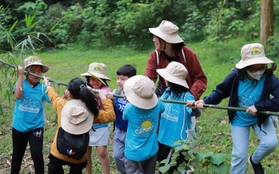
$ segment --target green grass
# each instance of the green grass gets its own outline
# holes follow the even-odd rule
[[[117,88],[116,81],[116,70],[123,65],[128,63],[134,65],[137,69],[138,74],[143,74],[149,55],[154,48],[141,52],[134,51],[123,46],[112,48],[86,50],[81,47],[77,47],[77,49],[68,49],[52,52],[39,53],[37,55],[41,57],[44,63],[50,67],[49,71],[44,75],[51,77],[51,79],[67,83],[74,77],[81,77],[80,74],[86,72],[90,63],[95,62],[101,62],[107,64],[107,75],[113,80],[108,84],[112,89]],[[239,39],[223,44],[212,44],[204,43],[186,44],[197,53],[201,64],[208,79],[208,84],[207,89],[202,97],[208,95],[215,87],[231,70],[240,59],[240,49],[246,43],[243,39]],[[232,143],[230,132],[230,127],[228,121],[228,117],[225,110],[211,109],[205,109],[197,123],[198,136],[197,149],[202,152],[231,153]],[[4,96],[6,88],[4,80],[4,71],[1,71],[0,77],[2,90],[0,98],[4,111],[4,114],[0,116],[0,152],[0,173],[4,174],[9,173],[10,168],[9,163],[11,159],[12,148],[11,131],[11,126],[13,102],[9,105]],[[56,127],[56,115],[51,105],[46,103],[47,111],[47,119],[51,122],[45,126],[44,154],[46,169],[47,167],[49,150],[50,144],[53,138]],[[279,173],[278,160],[278,148],[276,151],[264,159],[262,163],[268,173]],[[23,161],[24,173],[34,173],[32,162],[30,158],[29,149],[28,149]],[[249,156],[258,145],[258,140],[252,131],[250,140]],[[117,173],[112,157],[112,150],[113,134],[111,134],[111,139],[109,147],[111,166],[111,173]],[[93,171],[97,174],[101,173],[98,159],[94,153],[92,154],[93,164]],[[53,85],[61,95],[67,87],[62,86]],[[213,173],[202,167],[197,169],[197,173]],[[251,167],[247,164],[247,174],[252,173]],[[22,64],[20,58],[14,58],[18,64]],[[9,81],[15,82],[17,78],[9,77]],[[225,100],[219,105],[227,105],[227,100]]]

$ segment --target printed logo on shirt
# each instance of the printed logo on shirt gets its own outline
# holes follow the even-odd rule
[[[41,106],[40,102],[37,101],[30,97],[25,97],[24,99],[23,97],[23,102],[19,105],[19,109],[26,112],[37,113],[39,113]]]
[[[177,123],[179,118],[177,117],[181,114],[179,114],[179,108],[180,110],[179,106],[173,106],[169,104],[166,104],[165,107],[165,109],[166,107],[165,112],[162,113],[161,117],[166,119],[167,120]]]
[[[118,104],[118,110],[121,112],[123,112],[125,105],[122,104]]]
[[[140,129],[136,129],[135,132],[137,134],[148,134],[152,132],[154,128],[154,125],[153,124],[155,121],[150,115],[149,118],[145,118],[142,120],[141,120],[139,124],[141,125],[141,128]]]

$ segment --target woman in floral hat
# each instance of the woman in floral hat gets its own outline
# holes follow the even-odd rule
[[[11,174],[19,174],[23,157],[28,143],[29,143],[30,147],[31,156],[33,160],[36,174],[40,174],[44,173],[43,146],[44,129],[43,129],[45,122],[44,114],[45,112],[43,103],[46,101],[50,102],[49,98],[46,94],[46,87],[40,83],[40,79],[32,74],[40,76],[44,73],[48,71],[49,68],[43,64],[40,58],[36,56],[31,56],[24,59],[24,70],[21,66],[18,66],[17,70],[18,72],[18,78],[14,90],[15,101],[15,105],[13,113],[12,130],[12,134],[13,150],[12,155]],[[24,71],[25,69],[26,73],[26,77],[24,80]]]

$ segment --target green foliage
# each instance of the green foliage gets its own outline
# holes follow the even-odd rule
[[[98,44],[105,47],[115,45],[128,44],[133,48],[140,50],[151,47],[152,42],[148,28],[158,26],[161,20],[165,19],[174,22],[180,29],[179,33],[186,43],[195,41],[206,41],[212,43],[222,43],[232,38],[239,37],[244,37],[248,42],[259,37],[260,13],[260,0],[250,2],[246,0],[235,0],[231,1],[225,0],[212,1],[192,0],[177,1],[167,0],[111,0],[107,1],[91,0],[93,1],[83,0],[76,2],[72,1],[62,2],[48,6],[43,0],[37,0],[34,2],[24,2],[16,1],[14,6],[5,12],[5,16],[9,17],[7,22],[8,26],[4,26],[4,28],[11,28],[10,24],[17,24],[15,29],[12,34],[15,40],[22,40],[29,32],[39,32],[44,33],[54,42],[49,42],[47,38],[41,38],[46,47],[57,47],[67,45],[74,43],[81,43],[88,47]],[[279,7],[278,1],[274,1],[274,8],[275,13],[274,18],[278,18],[279,13],[275,10]],[[275,19],[275,26],[279,25]]]
[[[235,157],[235,155],[219,153],[212,153],[214,152],[204,153],[198,152],[198,150],[189,146],[191,142],[187,140],[183,142],[181,146],[174,148],[171,159],[170,160],[166,159],[160,163],[164,165],[159,168],[160,172],[164,173],[168,173],[169,170],[170,172],[170,168],[172,168],[171,170],[178,174],[183,171],[186,171],[186,173],[202,173],[205,171],[201,171],[205,168],[212,173],[222,174],[227,173],[230,169],[230,165],[228,161],[233,157]]]
[[[271,59],[276,61],[278,64],[279,60],[279,56],[278,58],[279,52],[279,45],[278,34],[277,34],[273,36],[271,36],[268,40],[268,45],[270,46],[265,47],[265,50],[267,57],[271,58]]]

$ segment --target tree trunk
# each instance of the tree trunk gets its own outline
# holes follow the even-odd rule
[[[267,40],[270,36],[273,36],[274,32],[274,22],[273,15],[274,17],[273,10],[273,0],[261,0],[261,20],[260,25],[261,29],[260,38],[262,43],[266,44]]]

